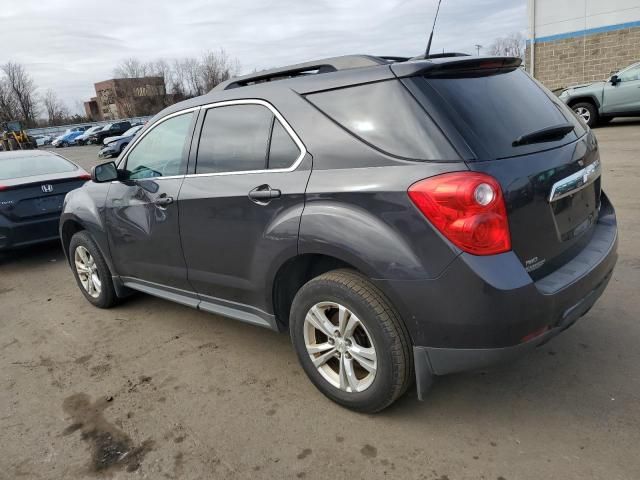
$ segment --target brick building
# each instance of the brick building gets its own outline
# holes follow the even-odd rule
[[[586,82],[606,79],[614,72],[640,60],[640,0],[528,0],[529,34],[526,52],[527,69],[536,78],[552,90]]]
[[[84,103],[85,112],[88,117],[95,121],[151,115],[156,113],[166,106],[168,101],[163,77],[144,77],[140,78],[110,79],[94,84],[97,96]]]

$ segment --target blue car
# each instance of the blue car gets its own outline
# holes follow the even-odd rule
[[[82,135],[89,127],[74,127],[73,129],[67,130],[64,134],[57,137],[52,143],[53,146],[57,148],[65,147],[76,144],[76,139]]]

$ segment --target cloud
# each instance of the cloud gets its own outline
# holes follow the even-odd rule
[[[114,67],[124,58],[135,57],[147,61],[162,57],[169,59],[200,55],[204,50],[222,48],[239,60],[244,72],[329,56],[359,53],[412,56],[422,53],[425,48],[437,0],[317,0],[310,2],[295,0],[273,0],[268,2],[207,0],[183,0],[172,2],[153,0],[112,0],[108,2],[89,0],[80,3],[69,0],[23,0],[5,5],[0,12],[0,43],[6,47],[0,61],[12,60],[25,64],[42,91],[53,88],[71,108],[75,109],[78,101],[94,96],[94,83],[111,77]],[[495,38],[526,29],[526,0],[443,0],[431,51],[475,52],[475,43],[488,46]]]

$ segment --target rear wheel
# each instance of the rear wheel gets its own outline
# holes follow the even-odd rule
[[[592,103],[586,102],[581,102],[573,105],[572,108],[575,113],[584,120],[586,124],[590,127],[594,127],[598,120],[598,113],[596,107]]]
[[[343,406],[361,412],[374,413],[387,407],[406,391],[412,380],[413,370],[410,339],[397,313],[386,298],[369,280],[357,273],[349,270],[336,270],[317,277],[305,284],[296,295],[292,305],[290,326],[292,341],[301,365],[312,382],[324,395]]]
[[[69,250],[69,256],[73,272],[79,287],[87,300],[94,305],[100,308],[109,308],[115,305],[118,299],[115,292],[110,271],[102,255],[90,234],[84,230],[75,234],[70,241]]]

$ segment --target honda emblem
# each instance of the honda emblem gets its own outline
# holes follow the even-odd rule
[[[53,191],[53,186],[50,184],[44,184],[40,186],[42,187],[41,188],[44,193],[49,193]]]

